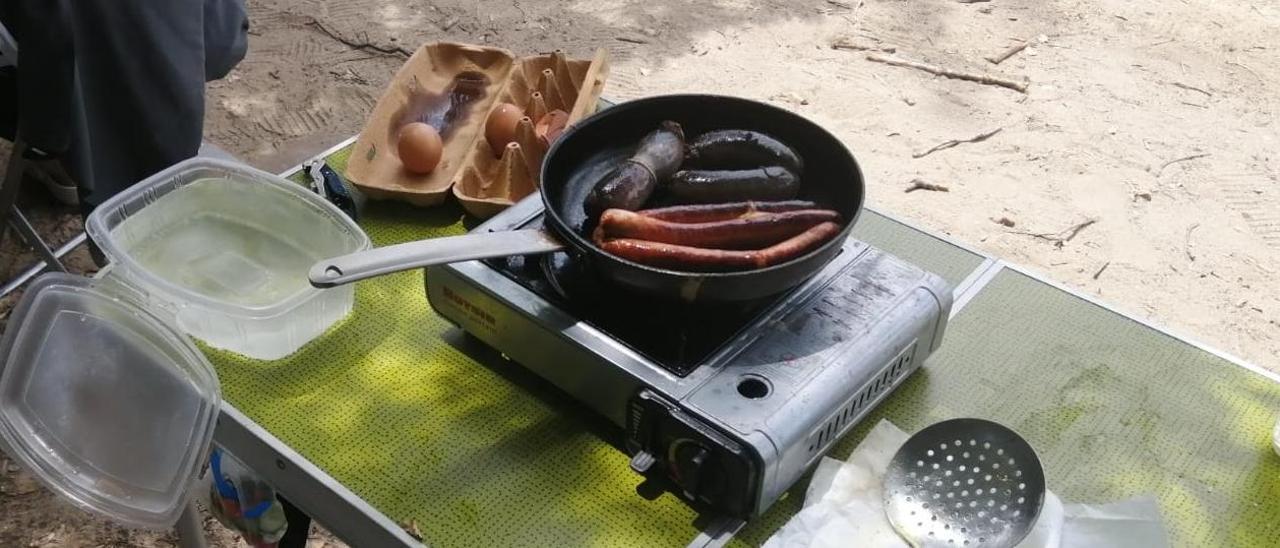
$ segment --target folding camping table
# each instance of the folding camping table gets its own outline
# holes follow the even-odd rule
[[[624,454],[611,445],[621,434],[562,393],[458,330],[431,311],[424,293],[421,269],[360,282],[353,316],[322,338],[280,363],[255,362],[208,349],[223,386],[225,403],[215,440],[264,475],[283,495],[355,547],[417,544],[403,527],[415,525],[427,544],[444,546],[545,545],[760,545],[802,506],[804,480],[767,514],[740,527],[727,520],[702,520],[669,494],[650,502],[633,493],[637,481]],[[1105,502],[1148,493],[1157,499],[1174,545],[1272,546],[1280,536],[1280,458],[1271,451],[1270,433],[1280,409],[1280,376],[1128,315],[1034,273],[872,210],[855,227],[854,236],[939,274],[956,286],[956,299],[943,347],[830,454],[845,458],[871,426],[883,418],[910,432],[944,419],[967,415],[1000,421],[1025,435],[1041,455],[1051,489],[1068,502]],[[377,246],[465,232],[464,214],[454,204],[422,209],[388,202],[372,202],[360,222]],[[319,155],[341,173],[353,141]],[[284,174],[301,181],[298,167]]]

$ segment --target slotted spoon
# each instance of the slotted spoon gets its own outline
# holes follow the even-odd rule
[[[888,467],[884,481],[884,499],[887,515],[895,530],[914,546],[992,548],[1012,547],[1026,537],[1034,525],[1042,507],[1046,490],[1044,474],[1040,461],[1030,444],[1013,431],[999,424],[981,419],[961,418],[936,423],[912,435],[897,452]]]

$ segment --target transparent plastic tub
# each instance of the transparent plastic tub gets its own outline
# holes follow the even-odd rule
[[[127,525],[161,529],[172,526],[183,509],[205,461],[221,403],[219,384],[212,366],[186,336],[172,326],[169,319],[153,314],[131,289],[111,282],[58,273],[42,275],[29,287],[14,312],[0,344],[0,448],[52,490],[78,506]]]
[[[110,275],[146,294],[154,305],[172,312],[180,329],[211,346],[270,361],[286,357],[350,313],[354,298],[352,286],[317,290],[307,280],[308,269],[318,260],[366,249],[371,245],[367,235],[340,210],[302,186],[241,164],[198,156],[175,165],[131,187],[95,209],[87,221],[87,231],[112,264]]]

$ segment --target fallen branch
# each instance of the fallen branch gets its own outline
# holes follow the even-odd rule
[[[896,47],[892,46],[887,46],[873,45],[855,42],[851,38],[845,37],[834,40],[830,45],[831,49],[853,51],[881,51],[887,53],[896,53]]]
[[[632,37],[624,36],[619,36],[614,38],[619,41],[637,44],[647,44],[650,42],[648,40],[641,38]]]
[[[911,180],[909,187],[904,190],[904,192],[909,193],[918,190],[922,190],[942,192],[949,192],[949,188],[945,186],[926,182],[919,178]]]
[[[868,60],[885,64],[915,69],[950,78],[970,81],[982,84],[999,86],[1025,93],[1029,84],[1024,81],[1017,81],[985,74],[972,73],[957,71],[919,62],[881,55],[872,53],[867,56]]]
[[[1024,41],[1013,46],[996,56],[990,56],[984,58],[994,64],[998,65],[1013,56],[1027,48],[1029,45],[1029,41]]]
[[[980,3],[992,1],[990,0],[955,0],[959,3],[966,4]]]
[[[1035,233],[1016,231],[1011,231],[1009,233],[1029,236],[1053,242],[1056,248],[1060,248],[1064,247],[1065,243],[1070,241],[1080,233],[1084,229],[1096,223],[1098,219],[1090,219],[1057,233]]]
[[[1091,279],[1098,280],[1102,273],[1106,270],[1110,263],[1108,260],[1092,277]]]
[[[1190,239],[1193,231],[1197,229],[1200,225],[1199,223],[1195,223],[1187,229],[1184,241],[1184,251],[1189,260],[1193,262],[1197,259],[1195,257],[1190,250]]]
[[[359,50],[372,52],[384,55],[402,57],[406,58],[411,57],[412,52],[400,46],[385,46],[366,41],[357,41],[347,38],[326,26],[323,22],[313,16],[307,24],[316,28],[322,33],[331,38],[351,48]]]
[[[1197,87],[1191,86],[1187,84],[1180,82],[1172,82],[1173,85],[1180,88],[1201,93],[1211,98],[1213,94],[1207,91]]]
[[[926,156],[935,152],[951,148],[966,143],[976,143],[984,141],[1003,130],[1001,127],[996,129],[976,136],[968,139],[956,140],[950,140],[937,145],[926,151],[912,154],[913,158],[918,159]]]
[[[1173,164],[1207,157],[1211,155],[1210,153],[1200,153],[1171,160],[1164,163],[1157,172],[1156,176],[1159,177],[1167,167]]]

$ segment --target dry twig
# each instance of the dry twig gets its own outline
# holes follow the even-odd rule
[[[340,80],[348,81],[359,84],[366,85],[370,82],[361,75],[359,73],[348,67],[345,72],[330,69],[329,74]]]
[[[880,51],[888,53],[896,53],[896,47],[892,46],[871,45],[863,43],[859,43],[848,37],[841,37],[831,42],[830,47],[837,50],[858,51]]]
[[[922,190],[942,192],[949,192],[949,188],[945,186],[937,184],[929,183],[917,178],[912,180],[909,185],[903,192],[909,193],[918,190]]]
[[[1011,231],[1009,233],[1029,236],[1050,241],[1054,243],[1055,247],[1061,248],[1075,237],[1084,229],[1096,223],[1098,219],[1089,219],[1072,227],[1056,233],[1034,233],[1018,231]]]
[[[637,44],[647,44],[650,42],[648,40],[641,38],[625,36],[619,36],[614,38],[619,41]]]
[[[1197,229],[1200,225],[1199,223],[1195,223],[1187,229],[1184,242],[1184,251],[1189,260],[1193,262],[1197,259],[1195,257],[1190,250],[1190,239],[1193,231]]]
[[[1097,271],[1095,273],[1091,279],[1098,280],[1102,273],[1106,270],[1110,263],[1110,261],[1108,261]]]
[[[949,149],[964,143],[976,143],[984,141],[1002,131],[1002,127],[997,129],[984,133],[968,139],[954,140],[950,140],[937,145],[930,149],[923,152],[913,153],[912,157],[918,159],[941,150]]]
[[[1030,41],[1023,41],[1009,48],[999,55],[985,57],[985,59],[994,64],[998,65],[1028,47]]]
[[[1265,79],[1257,72],[1253,69],[1246,65],[1240,62],[1236,61],[1227,61],[1227,64],[1241,67],[1252,74],[1260,81],[1265,82]]]
[[[980,3],[992,1],[990,0],[955,0],[959,3],[966,4]]]
[[[1025,93],[1029,83],[990,75],[957,71],[924,63],[872,53],[867,56],[868,60],[890,65],[916,69],[940,76],[974,82],[982,84],[999,86]]]
[[[1164,163],[1157,171],[1156,176],[1160,176],[1167,167],[1173,164],[1202,158],[1210,156],[1210,153],[1200,153],[1171,160]]]
[[[346,37],[329,28],[319,19],[312,17],[307,24],[316,28],[322,33],[331,38],[351,48],[363,51],[367,51],[390,56],[395,56],[407,58],[412,56],[412,52],[400,46],[386,46],[372,43],[367,40],[361,41],[356,41]]]
[[[1201,93],[1211,98],[1213,94],[1203,89],[1180,82],[1172,82],[1172,85],[1184,89]]]

